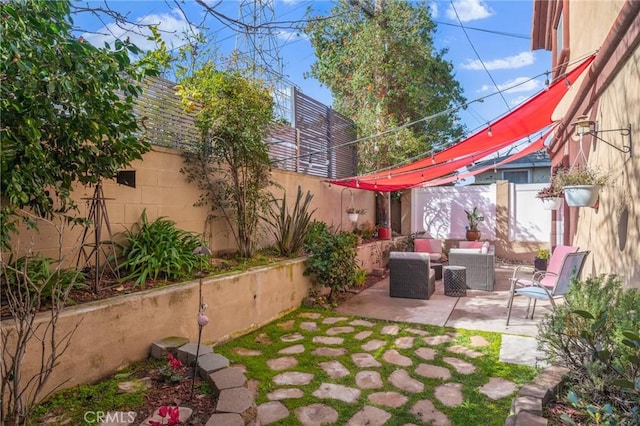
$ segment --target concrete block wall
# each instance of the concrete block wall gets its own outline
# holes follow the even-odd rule
[[[162,216],[174,221],[178,228],[199,233],[204,231],[208,207],[194,207],[201,194],[195,185],[187,182],[180,169],[185,165],[180,151],[154,146],[141,160],[134,161],[126,170],[136,170],[136,188],[131,188],[117,183],[113,180],[104,180],[103,188],[112,234],[116,235],[140,222],[140,216],[144,210],[150,222]],[[292,172],[273,169],[272,177],[281,187],[271,187],[271,192],[280,199],[285,191],[290,206],[295,200],[299,184],[305,195],[308,190],[314,195],[310,208],[316,210],[312,218],[328,223],[336,228],[351,229],[344,210],[351,204],[351,195],[356,206],[368,210],[359,219],[360,223],[366,220],[374,222],[375,200],[373,192],[354,189],[344,192],[342,187],[328,184],[324,179]],[[57,228],[61,223],[51,224],[39,220],[39,233],[22,227],[19,235],[14,238],[13,245],[22,253],[32,249],[52,258],[62,257],[58,251],[60,239]],[[214,252],[232,252],[236,250],[236,244],[231,231],[224,220],[213,220],[206,230],[210,236],[208,244]],[[62,255],[69,254],[68,263],[74,263],[83,231],[82,227],[71,228],[66,225],[63,232]],[[77,185],[72,195],[79,207],[78,217],[86,217],[88,210],[87,199],[93,196],[95,188]],[[268,245],[273,242],[266,231],[259,234],[259,247]],[[106,239],[106,230],[103,226],[102,239]]]

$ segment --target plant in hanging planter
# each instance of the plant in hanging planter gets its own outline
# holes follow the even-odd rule
[[[481,235],[478,227],[479,222],[484,221],[484,215],[482,217],[475,206],[472,211],[465,210],[468,222],[468,226],[466,228],[466,237],[468,241],[475,241],[479,240]]]
[[[558,184],[557,179],[553,177],[549,185],[539,191],[535,196],[543,202],[543,207],[547,210],[557,210],[561,206],[562,198],[564,194],[562,187]]]
[[[358,209],[354,207],[350,207],[346,209],[347,214],[362,214],[366,213],[366,209]]]
[[[550,198],[562,197],[564,195],[562,188],[555,183],[553,181],[550,185],[540,190],[536,195],[536,197],[541,199]]]
[[[358,219],[358,215],[366,213],[366,209],[359,209],[352,206],[353,207],[349,207],[345,210],[351,222],[356,222]]]
[[[597,203],[600,188],[608,183],[608,174],[594,168],[582,165],[559,171],[556,176],[557,182],[562,188],[568,205],[573,207],[588,206],[593,206]]]

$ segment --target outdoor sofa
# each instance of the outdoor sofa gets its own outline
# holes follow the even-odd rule
[[[449,265],[462,266],[466,268],[466,288],[479,290],[492,291],[494,287],[495,277],[495,248],[485,243],[479,248],[452,248],[449,253]]]
[[[390,282],[389,291],[390,297],[429,299],[435,290],[435,271],[430,268],[430,258],[428,253],[404,252],[391,252],[389,259]]]

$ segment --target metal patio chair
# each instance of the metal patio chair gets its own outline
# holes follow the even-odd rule
[[[506,325],[509,325],[510,318],[513,305],[513,300],[515,296],[525,296],[529,298],[529,303],[532,298],[534,302],[531,311],[531,316],[529,318],[530,304],[529,304],[525,318],[533,319],[537,299],[538,300],[550,301],[552,309],[555,310],[556,303],[554,299],[564,297],[573,279],[579,277],[589,251],[582,251],[584,252],[569,253],[564,258],[559,272],[555,278],[555,282],[554,287],[550,288],[541,283],[544,278],[543,270],[537,275],[539,279],[531,285],[518,288],[512,288],[508,306],[508,315]]]
[[[554,250],[548,264],[546,271],[539,271],[528,265],[521,265],[516,267],[510,280],[511,281],[510,294],[516,288],[534,285],[536,282],[548,288],[554,288],[562,265],[567,254],[578,252],[578,247],[573,246],[559,245]],[[511,302],[510,297],[507,308]]]

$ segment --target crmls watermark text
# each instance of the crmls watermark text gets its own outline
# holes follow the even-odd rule
[[[136,417],[136,413],[131,411],[129,412],[114,412],[92,411],[85,412],[83,417],[84,421],[88,424],[95,424],[103,422],[110,423],[132,423]]]

